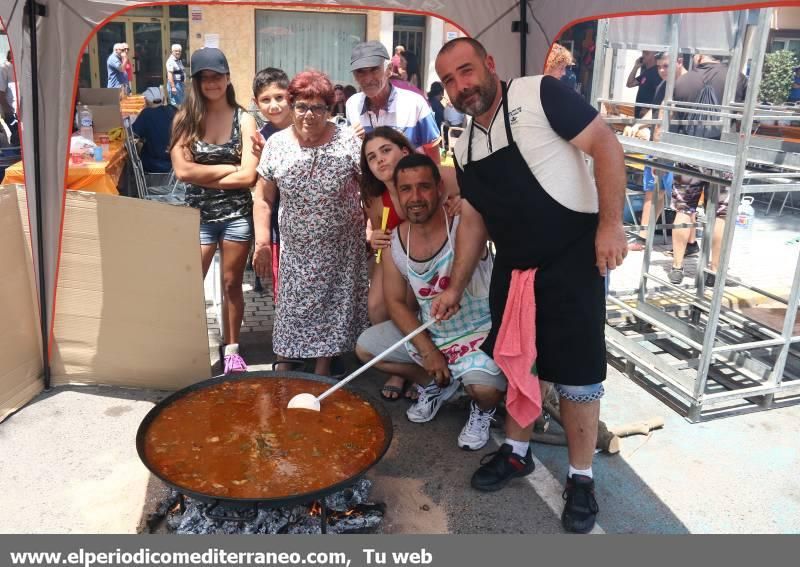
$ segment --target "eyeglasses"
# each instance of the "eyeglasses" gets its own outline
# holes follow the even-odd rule
[[[327,112],[328,108],[325,104],[312,105],[308,105],[303,103],[293,104],[292,107],[296,114],[301,116],[306,114],[310,110],[315,117],[321,117]]]

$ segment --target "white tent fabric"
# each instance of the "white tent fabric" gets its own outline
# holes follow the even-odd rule
[[[7,31],[16,66],[22,122],[26,126],[23,136],[26,180],[32,235],[36,240],[36,225],[43,227],[43,243],[47,328],[52,326],[53,303],[62,221],[67,151],[71,120],[72,101],[77,87],[76,72],[80,56],[92,33],[108,19],[126,9],[135,8],[146,0],[37,0],[47,10],[46,16],[37,18],[39,102],[38,124],[33,124],[30,39],[25,28],[25,0],[3,0],[0,4],[0,17]],[[517,76],[520,70],[519,34],[510,33],[512,22],[519,19],[519,3],[512,0],[343,0],[293,0],[292,4],[375,8],[396,11],[411,11],[437,16],[456,24],[468,34],[481,40],[497,61],[499,72],[506,77]],[[540,72],[550,44],[565,29],[576,22],[624,14],[688,10],[725,10],[775,5],[782,2],[734,2],[721,0],[528,0],[527,72]],[[43,218],[37,218],[35,212],[36,182],[34,178],[33,139],[34,127],[39,128],[41,175],[39,182]],[[264,4],[286,4],[263,0]],[[164,3],[188,3],[170,0]],[[37,241],[32,245],[37,255]],[[35,262],[38,271],[38,257]]]

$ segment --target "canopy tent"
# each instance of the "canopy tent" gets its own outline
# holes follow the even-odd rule
[[[30,226],[39,300],[43,304],[41,325],[46,350],[51,340],[65,197],[64,188],[73,99],[77,90],[77,72],[80,58],[92,34],[109,19],[127,10],[147,5],[171,3],[182,4],[204,2],[147,2],[143,0],[41,0],[31,5],[25,0],[5,0],[0,5],[0,19],[6,28],[16,67],[20,114],[25,127],[23,137],[24,162]],[[230,0],[230,3],[294,6],[347,7],[414,12],[435,16],[449,21],[483,42],[496,59],[501,77],[519,76],[522,70],[528,73],[540,72],[550,45],[568,27],[578,22],[621,15],[689,11],[727,10],[796,4],[796,0],[753,2],[736,2],[721,0],[584,0],[529,0],[524,5],[510,0],[487,2],[483,0],[316,0],[285,2]],[[511,32],[512,24],[526,16],[528,32],[525,38]],[[36,12],[36,41],[29,35],[28,14]]]

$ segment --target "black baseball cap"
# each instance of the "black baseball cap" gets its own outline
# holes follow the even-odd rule
[[[222,74],[230,74],[229,66],[226,58],[222,51],[216,48],[205,47],[195,51],[192,55],[190,66],[193,77],[203,70],[207,70]]]

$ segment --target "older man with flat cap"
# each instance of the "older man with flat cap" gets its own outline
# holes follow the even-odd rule
[[[349,123],[360,137],[380,126],[389,126],[404,134],[414,147],[429,155],[438,163],[439,159],[438,146],[441,134],[427,100],[409,84],[398,80],[390,80],[391,68],[390,58],[386,47],[378,41],[369,41],[357,44],[353,49],[351,55],[351,70],[356,81],[361,88],[361,92],[349,98],[346,103],[346,116]]]

